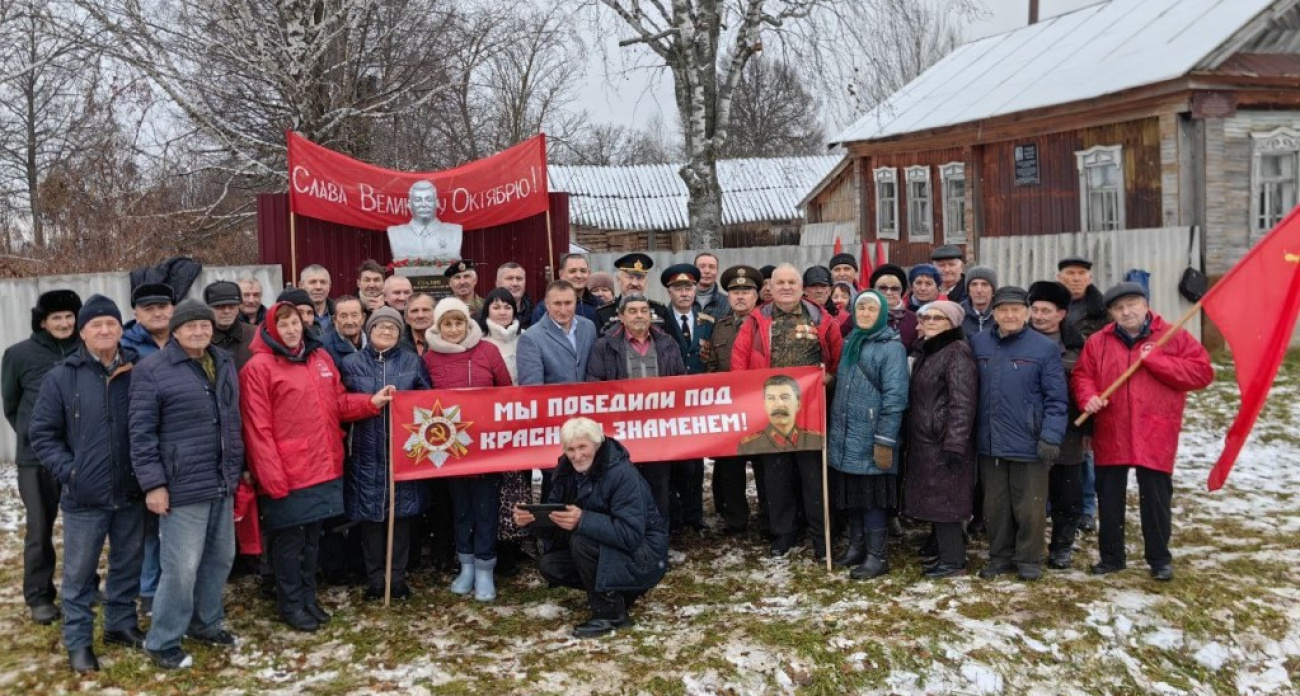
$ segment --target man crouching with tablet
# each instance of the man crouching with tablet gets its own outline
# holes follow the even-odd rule
[[[627,611],[636,599],[659,583],[668,569],[668,525],[659,512],[647,484],[631,462],[628,451],[618,442],[604,435],[601,425],[588,418],[573,418],[561,426],[562,455],[554,472],[552,487],[543,505],[516,506],[512,515],[517,526],[526,527],[543,540],[544,554],[539,565],[542,574],[550,583],[587,591],[592,618],[574,628],[573,635],[579,638],[597,637],[633,625]]]

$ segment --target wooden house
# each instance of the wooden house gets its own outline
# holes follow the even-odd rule
[[[1205,272],[1219,276],[1296,205],[1300,162],[1300,0],[1111,0],[960,47],[834,138],[847,152],[845,159],[803,201],[809,223],[854,222],[865,239],[889,241],[891,261],[908,264],[926,260],[933,245],[962,244],[975,259],[981,238],[1176,227],[1199,228]]]

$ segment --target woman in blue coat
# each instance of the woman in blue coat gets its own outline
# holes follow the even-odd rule
[[[874,289],[859,293],[852,302],[853,329],[846,340],[836,375],[836,389],[828,425],[828,450],[832,504],[845,515],[849,529],[849,546],[835,562],[839,566],[857,565],[850,574],[853,579],[874,578],[887,572],[888,513],[897,507],[898,437],[910,390],[906,351],[894,329],[889,328],[886,299]]]
[[[359,522],[367,580],[366,600],[380,600],[384,595],[388,502],[389,414],[380,415],[353,423],[350,437],[349,456],[345,468],[344,504],[347,518]],[[372,313],[365,326],[369,341],[366,347],[345,357],[340,368],[342,382],[349,392],[372,394],[389,384],[400,390],[431,389],[431,382],[423,362],[418,355],[398,346],[406,325],[397,310],[384,306]],[[412,594],[405,578],[410,542],[409,518],[422,513],[427,505],[423,482],[396,483],[392,581],[392,598],[406,599]]]

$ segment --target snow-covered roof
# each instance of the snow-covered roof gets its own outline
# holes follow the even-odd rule
[[[687,211],[688,191],[679,174],[680,164],[631,166],[549,166],[549,178],[551,191],[569,193],[570,221],[575,226],[603,229],[665,231],[689,228]],[[839,155],[762,159],[734,159],[718,161],[718,173],[723,195],[723,224],[729,224],[802,218],[797,206],[808,191],[831,171],[841,159]]]
[[[1284,9],[1295,4],[1294,0],[1110,0],[1006,33],[964,44],[835,137],[832,142],[870,141],[1094,98],[1185,76],[1203,62],[1252,20],[1275,4]]]

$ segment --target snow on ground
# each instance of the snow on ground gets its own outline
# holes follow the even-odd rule
[[[1148,579],[1142,558],[1135,483],[1131,486],[1128,525],[1129,571],[1098,578],[1085,573],[1096,557],[1094,537],[1081,538],[1073,569],[1031,584],[1008,580],[982,581],[970,575],[942,583],[922,580],[910,548],[896,545],[891,554],[893,572],[876,582],[850,582],[840,570],[830,576],[804,553],[788,559],[768,559],[760,538],[693,537],[674,546],[674,566],[664,583],[635,606],[636,627],[601,641],[574,641],[568,630],[586,617],[585,600],[572,590],[549,590],[532,570],[500,583],[498,603],[486,606],[448,594],[445,577],[420,571],[410,578],[418,596],[387,610],[361,601],[359,589],[323,588],[323,604],[337,619],[316,635],[284,631],[251,578],[232,582],[227,601],[229,624],[242,643],[229,653],[200,647],[183,689],[170,688],[138,653],[104,649],[105,672],[81,681],[67,674],[56,628],[31,627],[20,594],[21,509],[11,467],[0,467],[0,636],[0,693],[24,693],[87,690],[104,693],[202,692],[221,693],[531,693],[586,694],[618,692],[705,694],[832,693],[933,694],[1300,694],[1300,687],[1300,488],[1300,369],[1290,368],[1223,491],[1206,492],[1205,480],[1236,407],[1235,388],[1226,380],[1191,398],[1175,484],[1175,582],[1161,585]],[[971,547],[972,570],[983,566],[983,544]]]

